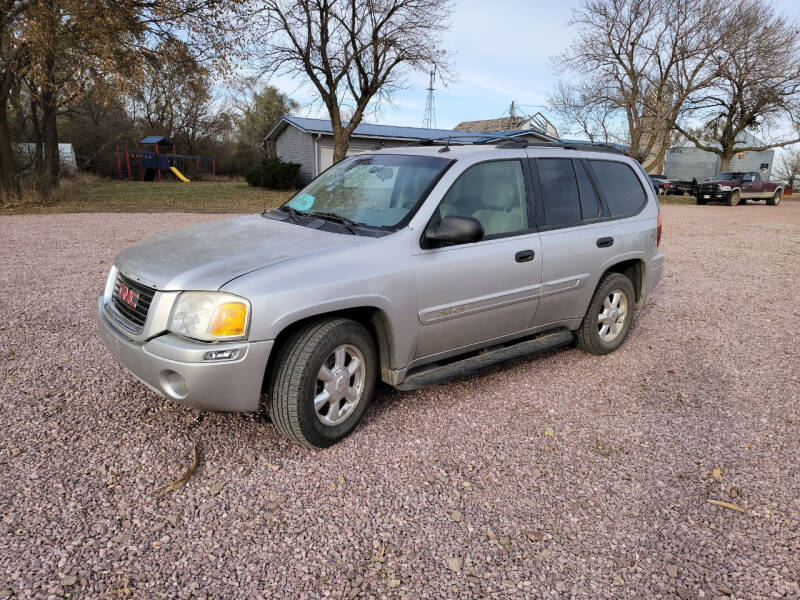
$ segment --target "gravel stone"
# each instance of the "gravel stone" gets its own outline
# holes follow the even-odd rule
[[[461,558],[455,557],[447,559],[446,563],[448,568],[452,571],[457,572],[461,570],[463,562]]]
[[[677,578],[678,576],[678,570],[677,566],[673,565],[667,565],[666,568],[666,573],[672,578]]]
[[[79,598],[320,598],[405,596],[418,599],[555,597],[557,580],[569,586],[563,597],[616,599],[676,597],[678,584],[696,598],[723,597],[722,582],[735,598],[800,598],[797,574],[797,533],[800,529],[800,476],[796,455],[800,444],[800,348],[797,338],[800,315],[800,202],[786,200],[779,206],[662,206],[666,275],[635,319],[628,341],[616,352],[600,358],[569,348],[518,361],[462,381],[408,393],[380,385],[360,427],[344,441],[325,451],[311,451],[283,440],[262,416],[202,413],[155,396],[116,363],[96,336],[96,301],[116,252],[146,236],[222,216],[189,214],[66,214],[0,217],[0,598],[60,598],[67,592]],[[158,488],[185,470],[187,451],[195,442],[202,462],[186,487],[161,497]],[[747,514],[716,508],[707,499],[725,500],[746,508]],[[446,565],[447,557],[463,557],[458,575]],[[67,573],[82,582],[68,589],[58,585]],[[460,526],[446,517],[456,506],[464,516]],[[225,488],[213,497],[209,490],[224,478]],[[677,566],[680,578],[669,577],[665,565]],[[384,563],[371,562],[385,546]],[[480,588],[466,576],[480,575]]]

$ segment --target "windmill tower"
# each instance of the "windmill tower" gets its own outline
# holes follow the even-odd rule
[[[430,78],[426,102],[425,111],[422,128],[436,128],[436,122],[434,102],[434,92],[435,68],[430,73]]]

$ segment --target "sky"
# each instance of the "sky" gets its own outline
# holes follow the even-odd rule
[[[530,114],[544,110],[545,99],[560,79],[568,78],[567,74],[554,73],[548,58],[566,50],[574,34],[567,23],[574,7],[581,3],[577,0],[455,0],[451,29],[443,37],[443,46],[453,52],[452,60],[457,79],[446,87],[436,82],[434,95],[436,124],[437,128],[450,129],[462,121],[497,118],[508,114],[511,101],[515,101],[524,113]],[[393,106],[383,105],[379,112],[366,116],[364,122],[422,127],[428,86],[428,74],[418,73],[407,77],[406,88],[395,94]],[[271,82],[301,103],[300,116],[328,117],[323,107],[313,101],[313,94],[293,81],[278,77]],[[775,4],[780,12],[800,20],[800,0],[777,0]]]

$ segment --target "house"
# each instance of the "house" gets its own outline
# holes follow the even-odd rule
[[[693,179],[703,181],[718,174],[720,170],[720,157],[716,154],[699,149],[691,142],[685,141],[668,148],[664,163],[664,174],[668,179],[689,181]],[[770,180],[775,153],[774,148],[760,152],[754,152],[750,151],[739,153],[731,159],[729,171],[758,172],[763,180]],[[749,133],[742,133],[737,140],[738,144],[754,146],[763,145],[763,141]]]
[[[541,112],[536,114],[527,116],[511,116],[492,119],[460,122],[454,129],[455,131],[476,132],[487,132],[528,130],[530,129],[542,132],[552,139],[557,139],[559,136],[556,128]]]
[[[304,182],[309,181],[333,164],[333,154],[334,142],[330,120],[289,116],[283,116],[271,129],[264,140],[267,145],[273,148],[275,155],[285,161],[299,163],[301,167],[301,176]],[[427,139],[444,139],[477,141],[494,137],[513,138],[521,138],[538,141],[555,141],[553,137],[534,129],[524,129],[508,131],[484,132],[478,135],[473,132],[371,124],[361,122],[355,129],[351,137],[347,155],[349,156],[372,150],[378,147],[398,147],[417,141]]]

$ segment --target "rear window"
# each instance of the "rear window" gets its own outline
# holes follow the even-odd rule
[[[630,166],[622,162],[599,160],[589,160],[590,164],[601,192],[605,199],[612,218],[623,218],[635,215],[643,208],[646,202],[645,192],[638,177]]]
[[[537,159],[536,163],[542,192],[542,199],[546,226],[550,228],[570,227],[581,225],[581,207],[576,179],[571,159],[547,159]]]

